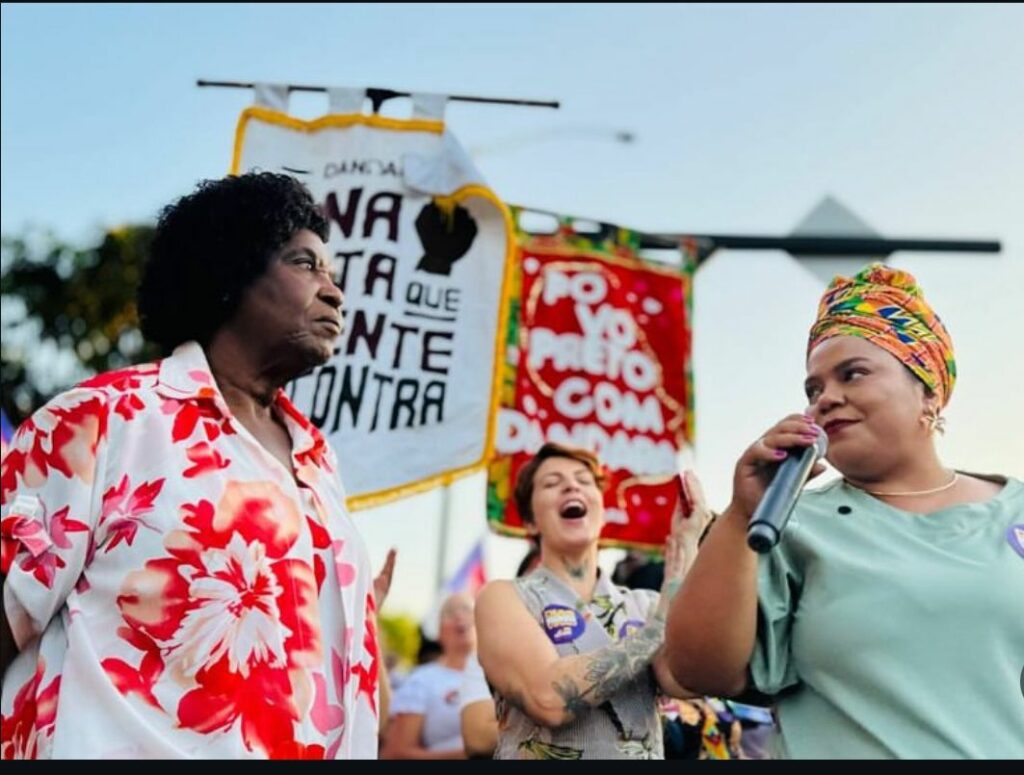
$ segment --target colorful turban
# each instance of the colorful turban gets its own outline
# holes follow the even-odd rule
[[[947,404],[955,382],[956,370],[952,342],[948,332],[938,316],[927,303],[914,277],[907,272],[876,263],[867,267],[852,278],[836,276],[826,290],[819,304],[817,318],[811,329],[808,344],[808,355],[820,343],[834,336],[847,335],[865,338],[890,353],[906,366],[929,388],[935,393],[943,407]]]

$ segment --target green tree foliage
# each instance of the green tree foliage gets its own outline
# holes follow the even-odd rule
[[[56,238],[52,233],[33,231],[0,240],[0,301],[3,309],[0,354],[0,399],[9,418],[16,424],[59,391],[88,376],[157,357],[155,348],[145,344],[139,331],[135,299],[136,289],[154,230],[150,225],[135,225],[108,231],[97,246],[75,247]]]

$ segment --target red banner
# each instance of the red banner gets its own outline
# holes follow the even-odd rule
[[[489,466],[488,517],[491,528],[503,534],[524,534],[511,494],[518,468],[547,440],[596,451],[608,474],[605,497],[607,523],[602,534],[602,545],[653,549],[663,546],[675,500],[675,477],[680,454],[692,437],[690,350],[691,264],[675,267],[640,260],[628,245],[632,233],[621,231],[617,245],[583,243],[569,235],[522,239],[511,291],[505,374],[496,431],[496,456]]]

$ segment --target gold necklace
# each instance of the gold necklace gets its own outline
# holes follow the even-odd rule
[[[930,489],[917,491],[895,492],[873,491],[854,484],[844,479],[844,482],[871,495],[890,497],[904,497],[926,495],[934,494],[940,492],[950,489],[958,482],[959,474],[954,470],[951,480],[947,483],[938,487]]]

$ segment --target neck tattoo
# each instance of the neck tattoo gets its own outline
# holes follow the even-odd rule
[[[566,562],[564,564],[567,571],[572,578],[576,580],[582,580],[585,578],[588,567],[586,562],[579,566],[575,566]]]

